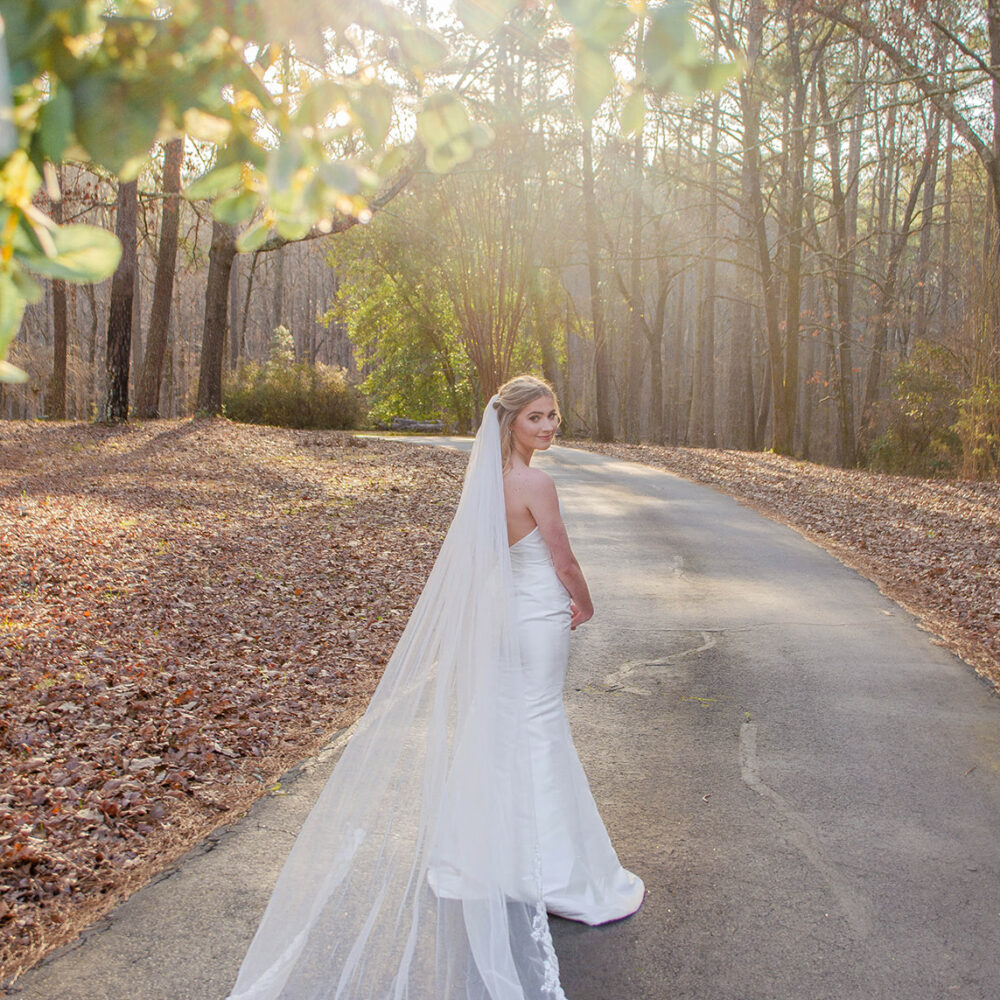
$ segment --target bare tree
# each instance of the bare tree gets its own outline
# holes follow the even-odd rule
[[[133,314],[133,306],[137,264],[137,221],[138,195],[137,180],[119,183],[116,211],[116,234],[122,246],[121,260],[112,278],[110,305],[107,331],[106,392],[101,418],[109,422],[126,422],[129,414],[129,375]]]

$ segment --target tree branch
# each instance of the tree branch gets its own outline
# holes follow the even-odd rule
[[[955,127],[958,132],[974,149],[992,176],[998,173],[996,160],[989,146],[978,134],[950,100],[933,85],[924,72],[889,41],[872,21],[860,21],[845,14],[838,4],[816,3],[813,9],[870,42],[907,74],[913,83],[939,110]]]
[[[313,226],[302,238],[292,240],[276,235],[265,241],[256,252],[262,253],[278,250],[291,243],[305,242],[347,231],[361,221],[358,217],[351,215],[340,215],[328,230]],[[381,192],[368,204],[373,215],[387,204],[409,184],[415,174],[417,159],[413,158],[400,172],[388,187]]]

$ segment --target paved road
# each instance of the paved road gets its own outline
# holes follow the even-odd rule
[[[1000,993],[1000,700],[960,661],[939,647],[875,587],[805,540],[715,492],[653,470],[559,447],[538,460],[556,476],[577,553],[589,577],[598,608],[596,619],[575,633],[567,699],[578,748],[621,859],[647,881],[648,901],[634,918],[600,929],[552,921],[569,1000],[997,1000]],[[337,755],[336,747],[285,784],[286,795],[262,800],[241,823],[194,850],[180,867],[133,897],[73,948],[22,979],[20,1000],[215,1000],[225,996],[290,841]]]

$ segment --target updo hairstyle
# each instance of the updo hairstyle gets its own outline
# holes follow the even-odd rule
[[[498,413],[500,434],[502,467],[506,471],[510,465],[512,448],[512,425],[517,416],[525,406],[544,395],[552,396],[558,419],[562,421],[555,390],[546,380],[530,375],[519,375],[509,380],[497,390],[497,398],[493,404]]]

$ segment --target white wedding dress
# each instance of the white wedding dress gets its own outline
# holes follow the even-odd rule
[[[555,572],[549,550],[537,527],[510,547],[515,596],[515,617],[524,674],[535,811],[540,846],[543,899],[549,913],[594,925],[622,918],[638,910],[644,895],[643,881],[620,865],[596,806],[572,741],[563,699],[570,635],[570,598]]]
[[[538,533],[508,546],[496,399],[485,410],[472,452],[458,509],[430,575],[372,699],[291,850],[239,971],[230,1000],[564,1000],[546,910],[593,924],[623,917],[640,906],[643,883],[620,868],[574,751],[562,702],[569,627],[569,601]]]

